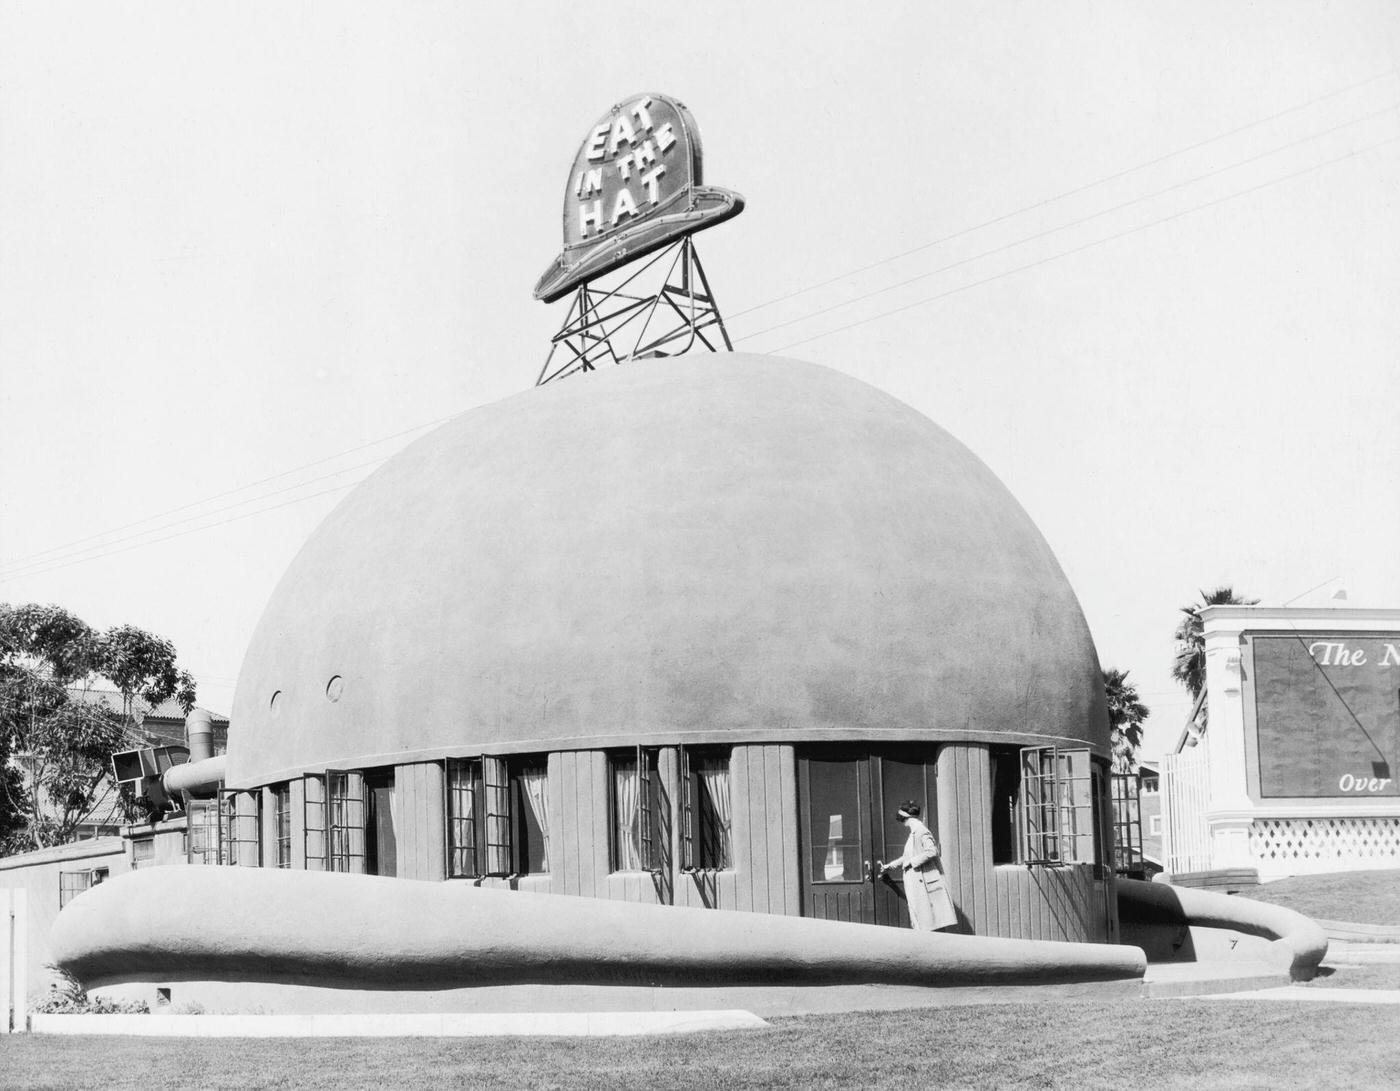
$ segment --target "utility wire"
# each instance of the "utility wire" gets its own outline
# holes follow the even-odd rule
[[[1054,261],[1134,234],[1236,199],[1272,186],[1295,179],[1399,140],[1399,135],[1363,147],[1292,173],[1180,211],[1161,218],[1004,271],[996,274],[833,329],[790,342],[770,351],[777,353],[907,311]]]
[[[37,560],[24,564],[6,566],[4,571],[0,571],[0,579],[17,578],[38,573],[29,570],[51,571],[47,566],[54,562],[76,558],[86,553],[101,554],[110,547],[179,527],[279,495],[322,482],[357,470],[380,465],[388,459],[388,455],[354,465],[228,505],[107,541],[61,553],[43,560]]]
[[[25,574],[29,576],[39,575],[80,564],[127,552],[229,524],[247,518],[345,490],[359,482],[350,482],[309,495],[295,498],[203,526],[189,528],[163,537],[137,543],[118,549],[61,563]],[[0,583],[8,582],[15,577],[0,577]]]
[[[1066,191],[981,223],[958,231],[954,233],[891,256],[840,274],[825,281],[796,290],[763,302],[746,309],[734,313],[730,318],[735,318],[787,300],[836,282],[850,276],[856,275],[933,247],[1000,223],[1019,215],[1029,212],[1066,198],[1129,175],[1161,163],[1169,159],[1189,152],[1268,123],[1305,109],[1318,103],[1334,98],[1393,76],[1400,72],[1400,68],[1394,68],[1387,71],[1316,97],[1305,102],[1292,106],[1268,116],[1172,151],[1156,157],[1152,159]],[[60,544],[31,554],[23,555],[7,561],[0,562],[0,569],[7,569],[12,571],[0,576],[0,582],[12,578],[16,571],[33,568],[37,570],[26,573],[30,575],[37,575],[54,569],[46,567],[25,563],[33,561],[37,562],[41,558],[48,558],[52,560],[62,560],[90,550],[78,550],[72,553],[67,552],[77,546],[100,539],[107,538],[111,535],[124,530],[135,528],[168,516],[239,493],[244,492],[302,471],[369,448],[432,426],[443,423],[455,417],[458,413],[453,413],[446,416],[431,420],[347,449],[337,453],[323,457],[282,472],[197,500],[192,501],[138,520],[99,532],[65,543]],[[289,490],[285,489],[262,495],[200,515],[190,517],[162,527],[143,532],[143,534],[156,533],[160,530],[176,526],[194,519],[201,518],[240,506],[245,503],[252,503]],[[805,319],[795,319],[739,338],[739,340],[746,340]],[[788,348],[829,334],[820,334],[813,337],[790,343],[775,351],[781,351]],[[982,280],[933,298],[941,298],[945,295],[990,282],[986,280]],[[843,302],[834,306],[842,306],[859,301],[880,292],[875,292],[865,296]],[[1022,243],[1031,241],[1051,232],[1043,232],[1038,235],[1032,236],[1012,245],[1018,245]],[[965,263],[960,262],[921,276],[929,276]],[[114,543],[110,542],[104,542],[90,548],[95,549],[102,549]],[[321,477],[291,488],[301,487],[327,478]],[[1008,247],[1002,247],[978,256],[986,256]],[[1055,232],[1076,224],[1068,224],[1051,230]],[[1101,212],[1085,218],[1090,219],[1106,214],[1108,212]],[[128,541],[132,537],[139,537],[143,535],[136,535],[117,540],[121,542]],[[50,554],[63,553],[64,557],[50,557]],[[1322,134],[1315,134],[1303,140],[1314,139]],[[1027,269],[1042,262],[1037,262],[1023,267]],[[272,510],[276,507],[287,506],[284,504],[261,510]],[[1274,150],[1275,152],[1293,145],[1286,145]],[[1253,160],[1246,160],[1234,166],[1242,165]],[[1194,180],[1200,180],[1212,175],[1204,175]],[[1110,241],[1120,235],[1101,241]],[[1066,254],[1077,252],[1076,250],[1066,251]],[[1354,121],[1343,124],[1346,125],[1358,123]],[[1146,199],[1139,198],[1129,204]],[[995,279],[1008,274],[999,274]],[[828,333],[840,332],[840,330],[833,330]],[[1154,223],[1144,226],[1156,226]],[[874,321],[873,318],[862,321]],[[1157,195],[1168,191],[1162,190]],[[165,541],[168,537],[157,540]],[[1121,204],[1118,208],[1127,207]],[[319,492],[316,496],[325,495]],[[890,288],[901,286],[896,284]],[[1234,168],[1220,168],[1225,170]],[[1167,222],[1163,220],[1155,223]],[[1012,270],[1008,272],[1014,272],[1019,270]],[[915,280],[922,278],[916,276]],[[1052,258],[1043,260],[1055,260]],[[896,311],[888,313],[900,313]],[[1075,223],[1085,222],[1082,220]],[[347,470],[339,472],[350,472]],[[247,514],[258,514],[255,512]],[[213,525],[224,525],[221,523]],[[970,261],[976,259],[966,259]],[[857,325],[863,323],[853,323]],[[106,554],[96,554],[101,556]],[[1212,173],[1221,173],[1217,171]],[[290,501],[294,503],[299,501]]]
[[[151,522],[182,511],[234,495],[340,458],[445,422],[459,414],[455,413],[425,422],[270,476],[197,500],[192,501],[153,515],[34,553],[0,562],[0,568],[7,568],[94,540]]]
[[[1343,129],[1369,121],[1400,108],[1400,102],[1374,112],[1342,123],[1235,162],[1065,223],[981,252],[905,279],[826,306],[822,310],[793,318],[735,338],[741,342],[847,307],[908,285],[1078,226],[1255,162],[1329,135]]]
[[[731,320],[838,282],[997,224],[1159,164],[1177,156],[1183,155],[1374,83],[1400,74],[1400,68],[1393,68],[1387,71],[1290,107],[1276,113],[1164,154],[1152,159],[1001,215],[863,266],[837,274],[830,278],[784,294],[731,314]]]
[[[1293,180],[1399,140],[1399,135],[1391,137],[1296,171],[1185,209],[1160,218],[1022,265],[851,323],[786,344],[772,351],[779,352],[898,314],[1081,252],[1237,199],[1281,183]],[[349,488],[357,482],[350,482],[327,490],[249,512],[216,523],[191,528],[163,537],[126,546],[121,549],[66,561],[25,574],[33,576],[199,532]],[[11,577],[0,577],[0,582],[7,582]]]

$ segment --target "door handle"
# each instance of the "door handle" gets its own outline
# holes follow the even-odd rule
[[[872,868],[871,862],[868,858],[863,861],[864,867],[864,881],[869,882],[873,881]]]

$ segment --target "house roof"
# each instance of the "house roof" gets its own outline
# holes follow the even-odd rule
[[[142,724],[150,720],[169,720],[184,724],[186,714],[176,699],[170,698],[154,706],[138,697],[135,701],[135,715],[137,722]],[[94,704],[101,704],[119,713],[122,709],[122,696],[118,691],[95,687],[70,687],[69,692],[74,696]],[[227,727],[229,720],[227,715],[211,711],[212,720],[216,727],[221,725]]]

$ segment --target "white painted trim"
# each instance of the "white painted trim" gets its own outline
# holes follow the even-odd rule
[[[1208,867],[1256,867],[1262,879],[1326,870],[1335,871],[1388,866],[1379,859],[1327,855],[1314,859],[1306,852],[1286,861],[1258,848],[1259,823],[1308,821],[1353,823],[1376,819],[1391,824],[1400,813],[1400,798],[1360,796],[1316,800],[1260,797],[1253,729],[1253,687],[1249,643],[1254,637],[1331,631],[1382,636],[1389,633],[1400,635],[1400,610],[1345,607],[1285,607],[1256,605],[1206,607],[1201,610],[1206,658],[1206,684],[1210,713],[1206,798],[1192,800],[1192,816],[1178,816],[1167,810],[1167,843],[1179,838],[1175,823],[1189,817],[1204,823],[1209,832]]]

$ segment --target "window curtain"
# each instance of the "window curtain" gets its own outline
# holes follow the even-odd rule
[[[540,831],[543,845],[542,859],[539,864],[538,871],[549,872],[549,850],[550,836],[547,797],[547,767],[537,767],[523,770],[521,776],[524,791]]]
[[[732,813],[731,809],[729,767],[727,761],[706,762],[699,768],[698,774],[711,800],[720,834],[722,862],[726,864],[730,862],[731,829]]]
[[[616,870],[640,870],[642,866],[638,838],[638,824],[640,800],[640,776],[635,761],[618,761],[614,766],[614,794],[616,809],[617,834],[616,839],[617,851]]]
[[[449,800],[451,819],[449,829],[451,860],[451,875],[473,877],[480,874],[477,858],[476,805],[475,800],[480,784],[476,765],[462,761],[453,761],[448,763],[449,775]]]

